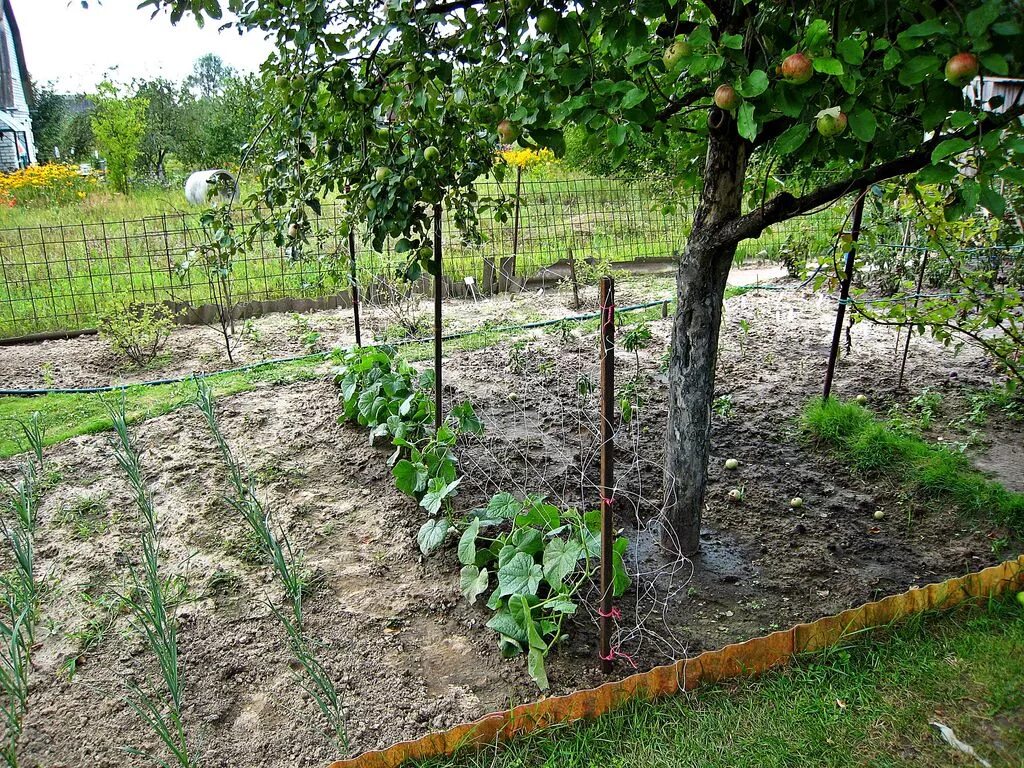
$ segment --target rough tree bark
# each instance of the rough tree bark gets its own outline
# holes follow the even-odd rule
[[[714,108],[709,115],[710,133],[703,188],[690,235],[677,269],[677,309],[674,321],[668,380],[668,427],[666,434],[664,509],[667,524],[662,531],[663,544],[674,551],[693,554],[698,548],[705,489],[718,340],[727,278],[736,249],[735,241],[723,246],[718,235],[723,225],[740,217],[748,144],[737,134],[735,120],[725,112]]]

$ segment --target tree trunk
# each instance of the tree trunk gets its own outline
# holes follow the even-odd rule
[[[667,524],[662,531],[663,544],[675,551],[688,554],[698,549],[710,444],[710,429],[718,342],[727,278],[736,249],[736,244],[724,246],[716,242],[717,228],[741,214],[742,191],[747,161],[747,144],[737,135],[734,119],[714,108],[709,116],[710,137],[702,195],[694,219],[693,228],[677,269],[677,310],[675,315],[669,368],[668,421],[666,439],[664,508]]]

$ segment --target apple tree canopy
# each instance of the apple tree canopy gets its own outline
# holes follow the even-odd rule
[[[144,0],[140,6],[169,11],[173,22],[190,13],[200,21],[223,22],[230,10],[233,24],[268,35],[277,47],[262,69],[270,119],[260,134],[259,167],[269,205],[317,207],[320,196],[349,187],[352,212],[364,215],[378,248],[387,237],[398,238],[398,250],[417,254],[426,240],[431,205],[444,199],[468,232],[481,205],[471,183],[494,166],[494,145],[500,139],[561,150],[563,125],[585,126],[598,150],[622,160],[632,137],[663,143],[673,133],[683,134],[687,175],[698,181],[708,148],[709,123],[733,125],[745,152],[778,170],[829,167],[838,179],[797,197],[784,192],[760,200],[745,213],[716,223],[722,243],[758,235],[767,225],[813,209],[874,181],[918,172],[922,181],[952,184],[956,198],[950,210],[972,210],[979,204],[999,216],[1003,208],[999,180],[1024,181],[1024,140],[1020,135],[1021,103],[967,104],[961,87],[977,70],[983,76],[1021,75],[1023,4],[1012,1],[956,2],[861,0],[857,2],[601,0],[575,3],[517,0]],[[984,151],[977,177],[958,176],[955,158],[978,146]],[[728,98],[723,112],[713,102],[716,91]]]

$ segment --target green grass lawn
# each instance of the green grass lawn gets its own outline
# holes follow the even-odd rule
[[[151,386],[133,386],[121,391],[101,395],[92,393],[70,394],[52,394],[33,397],[0,397],[0,459],[26,451],[22,426],[38,412],[44,432],[44,445],[52,445],[76,436],[109,430],[112,425],[103,400],[124,396],[128,422],[133,423],[164,414],[192,402],[196,393],[196,386],[191,380],[179,383]],[[323,362],[317,358],[289,363],[269,364],[244,371],[211,376],[207,379],[216,396],[223,396],[251,390],[260,386],[278,385],[315,378],[323,374]]]
[[[652,703],[636,702],[590,723],[548,729],[480,752],[417,763],[425,768],[661,768],[876,767],[969,766],[977,764],[943,743],[929,721],[943,722],[996,766],[1024,766],[1024,608],[1011,598],[974,610],[963,610],[916,619],[894,629],[877,631],[846,646],[804,658],[790,667],[758,678],[727,683]]]

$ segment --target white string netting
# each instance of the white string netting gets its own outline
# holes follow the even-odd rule
[[[462,480],[460,509],[468,496],[483,505],[495,492],[509,492],[521,499],[530,494],[541,495],[561,509],[594,510],[600,507],[600,439],[599,334],[593,324],[560,324],[478,350],[449,352],[443,361],[445,410],[469,399],[484,422],[483,434],[462,439],[458,451]],[[638,661],[645,667],[686,657],[689,645],[668,620],[669,607],[679,604],[694,572],[691,561],[660,543],[664,524],[661,461],[664,424],[658,423],[651,402],[659,398],[653,363],[667,339],[655,336],[649,348],[641,351],[641,366],[638,373],[635,353],[616,349],[616,402],[613,441],[615,452],[614,488],[611,494],[615,529],[631,541],[623,562],[633,584],[615,603],[612,651],[619,669]],[[599,623],[600,590],[595,567],[592,578],[579,593],[574,621],[579,625]],[[617,345],[637,318],[627,313],[617,315]],[[630,398],[632,414],[627,420],[618,401]]]

